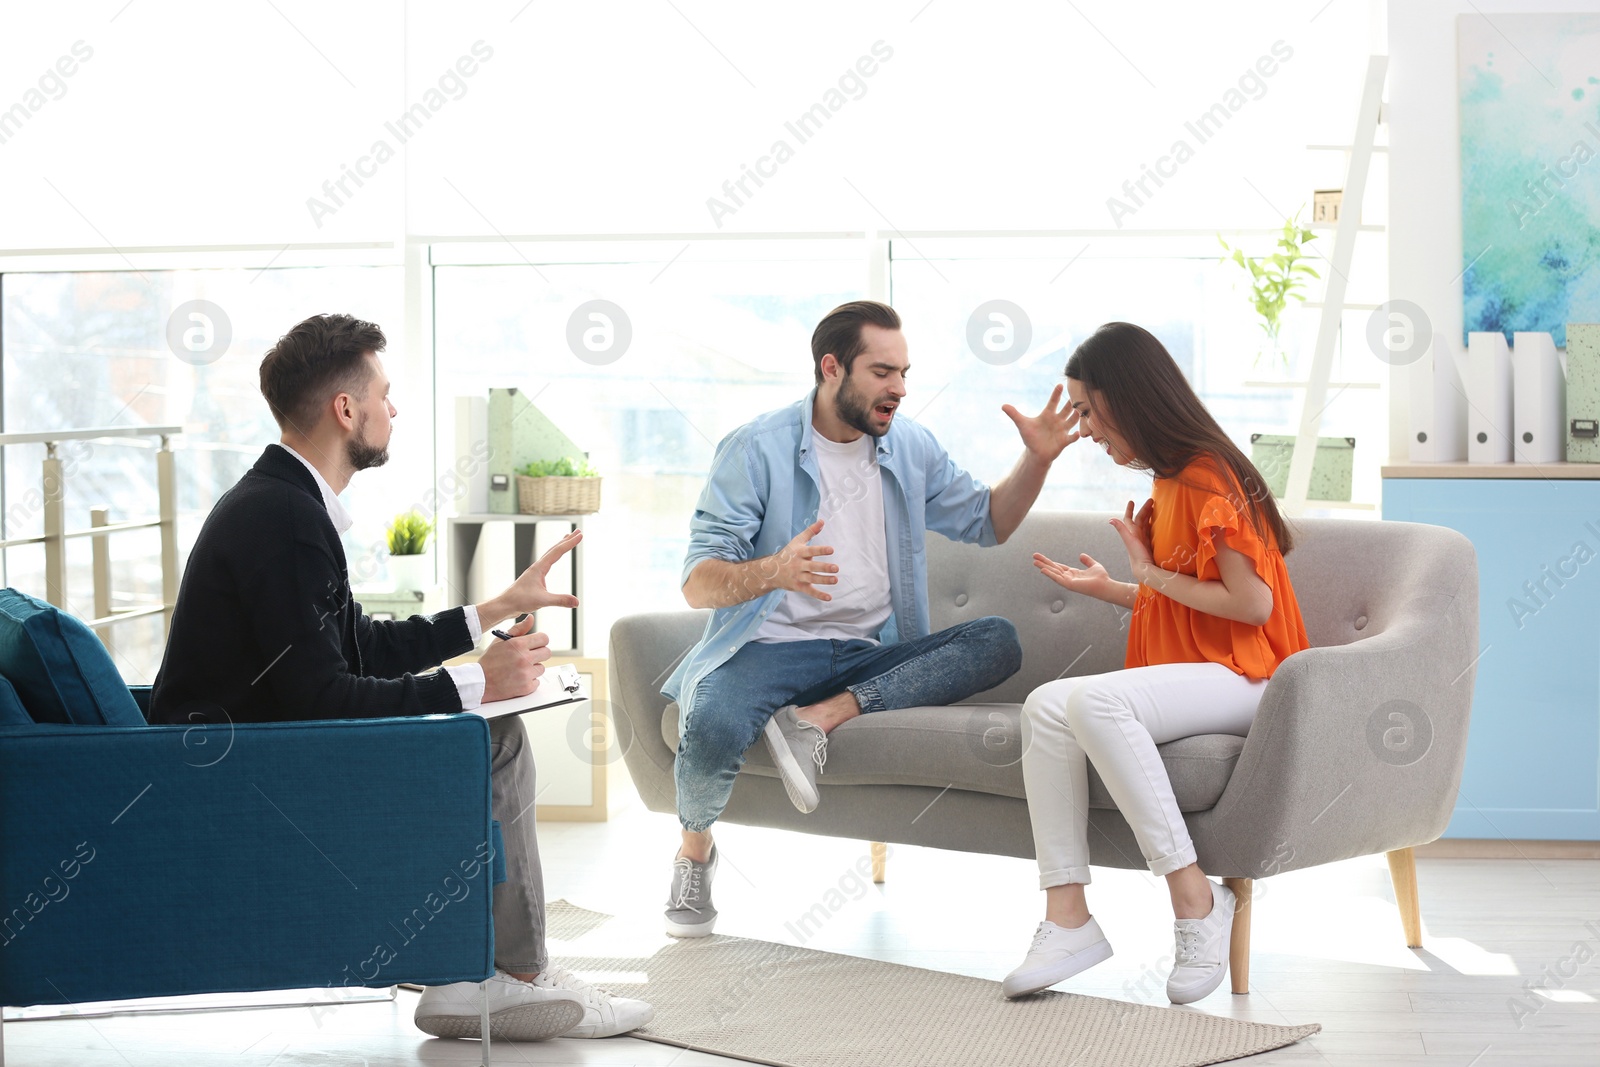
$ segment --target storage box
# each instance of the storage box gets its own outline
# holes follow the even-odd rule
[[[1600,324],[1569,323],[1567,327],[1567,376],[1565,406],[1566,422],[1566,459],[1571,462],[1600,462]]]
[[[487,407],[487,427],[489,451],[487,463],[489,513],[498,514],[531,513],[521,504],[522,492],[513,480],[518,477],[515,472],[532,461],[556,459],[563,456],[587,455],[542,412],[533,405],[529,397],[515,388],[491,388],[489,392]]]
[[[436,591],[379,589],[354,589],[353,598],[360,606],[363,613],[376,620],[403,620],[415,615],[426,615],[443,607],[432,602],[438,601]]]
[[[1354,437],[1319,437],[1314,456],[1307,500],[1350,501],[1352,496]],[[1295,439],[1293,435],[1272,435],[1255,433],[1251,435],[1251,459],[1275,497],[1281,498],[1285,495]]]

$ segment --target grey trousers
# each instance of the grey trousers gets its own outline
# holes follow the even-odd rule
[[[494,960],[500,970],[517,973],[542,972],[546,967],[544,890],[536,836],[535,801],[535,765],[520,715],[506,715],[490,719],[491,782],[492,816],[501,823],[507,880],[493,888]]]

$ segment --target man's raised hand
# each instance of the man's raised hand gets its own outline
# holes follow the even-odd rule
[[[1069,404],[1059,407],[1064,387],[1059,384],[1054,388],[1046,405],[1036,417],[1025,417],[1011,404],[1002,405],[1002,410],[1015,424],[1027,452],[1048,463],[1053,462],[1065,448],[1083,436],[1078,430],[1079,412]]]

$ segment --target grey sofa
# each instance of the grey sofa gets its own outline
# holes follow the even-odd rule
[[[1270,682],[1248,738],[1203,734],[1160,746],[1205,871],[1226,879],[1241,897],[1233,953],[1233,991],[1247,988],[1251,879],[1355,856],[1388,853],[1408,945],[1421,945],[1411,847],[1437,839],[1451,816],[1464,760],[1477,648],[1477,566],[1471,542],[1455,531],[1417,524],[1308,518],[1294,523],[1298,544],[1287,560],[1313,647],[1286,660]],[[930,535],[926,544],[930,607],[934,629],[987,615],[1005,616],[1017,626],[1024,651],[1022,669],[1007,682],[961,705],[897,710],[858,718],[834,731],[817,811],[804,816],[791,805],[761,742],[750,750],[723,820],[819,834],[1032,858],[1033,846],[1020,765],[1020,704],[1033,687],[1053,679],[1120,669],[1125,655],[1127,612],[1062,589],[1038,574],[1029,560],[1036,550],[1068,563],[1086,551],[1126,581],[1126,556],[1105,514],[1033,514],[1005,545],[984,549]],[[677,706],[659,693],[660,685],[700,635],[710,612],[686,611],[625,616],[612,628],[609,659],[614,722],[632,778],[649,809],[673,813]],[[1092,863],[1105,866],[1143,868],[1137,843],[1097,777],[1090,778]]]

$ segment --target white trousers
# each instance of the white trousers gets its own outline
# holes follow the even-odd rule
[[[1153,873],[1161,877],[1196,862],[1196,854],[1156,745],[1183,737],[1211,733],[1246,736],[1268,681],[1248,679],[1217,663],[1205,662],[1146,666],[1086,677],[1059,679],[1032,690],[1023,707],[1023,770],[1042,888],[1090,881],[1088,831],[1088,760],[1092,760],[1118,809],[1128,822]]]

